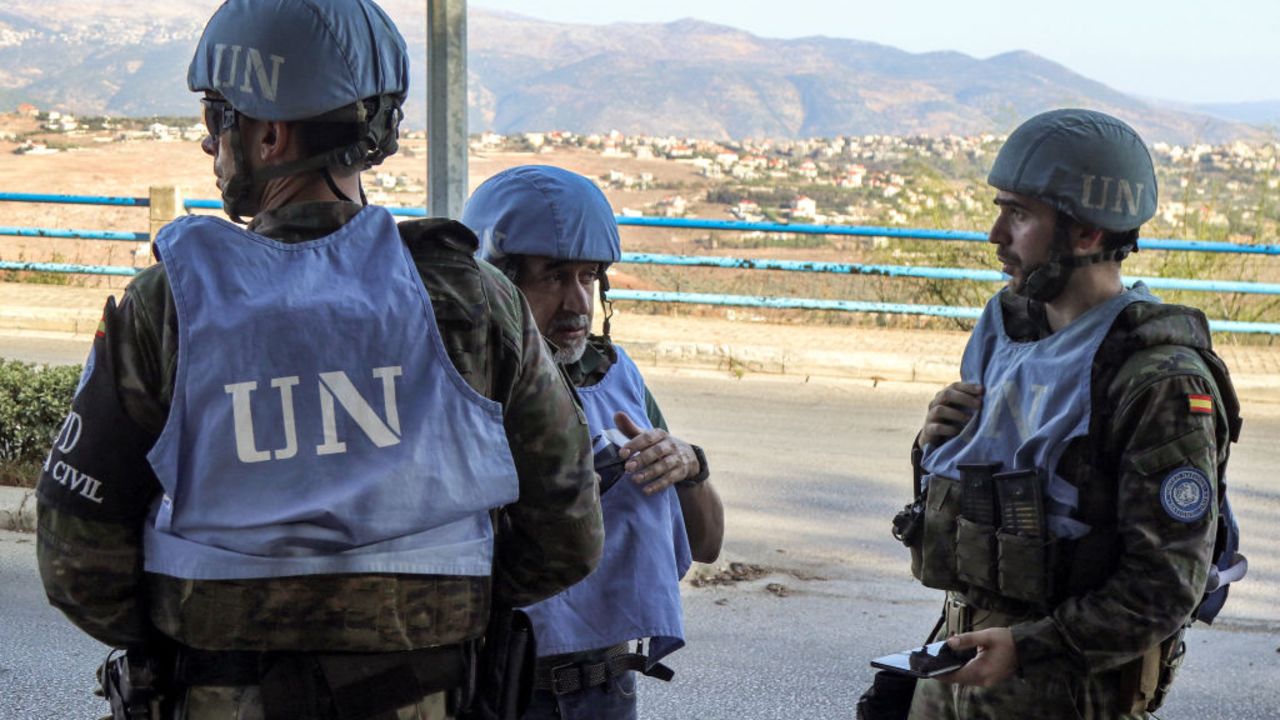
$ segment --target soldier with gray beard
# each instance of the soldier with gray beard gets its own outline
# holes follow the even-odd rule
[[[719,554],[723,535],[723,509],[701,449],[668,433],[665,420],[633,361],[609,338],[610,320],[606,313],[603,336],[590,335],[596,286],[608,314],[606,267],[620,258],[619,234],[612,210],[602,192],[588,178],[551,166],[522,166],[502,172],[480,185],[469,201],[462,220],[481,237],[481,257],[503,270],[523,292],[538,324],[575,387],[586,411],[600,477],[605,521],[605,553],[598,570],[581,583],[552,598],[526,608],[539,646],[534,698],[524,720],[628,720],[636,717],[636,673],[666,680],[673,672],[659,661],[685,644],[678,582],[693,561],[713,562]]]

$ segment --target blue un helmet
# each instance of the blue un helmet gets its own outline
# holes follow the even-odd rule
[[[1064,244],[1065,236],[1056,239],[1047,262],[1031,270],[1020,291],[1036,300],[1048,301],[1060,294],[1073,268],[1124,258],[1137,248],[1137,229],[1156,213],[1158,192],[1156,176],[1149,151],[1134,129],[1119,119],[1100,112],[1081,109],[1061,109],[1038,114],[1015,129],[1000,150],[988,176],[988,183],[997,189],[1038,198],[1075,222],[1125,237],[1121,243],[1085,257],[1072,257]]]
[[[529,165],[507,169],[488,179],[475,190],[464,208],[462,222],[480,238],[479,257],[501,268],[514,280],[514,259],[519,256],[541,256],[570,262],[599,262],[605,268],[621,259],[620,240],[616,219],[608,200],[594,182],[584,176],[553,166]],[[604,334],[609,335],[608,278],[601,272],[599,295],[606,311]]]
[[[408,87],[409,65],[406,43],[388,16],[371,0],[227,0],[208,21],[188,70],[188,88],[194,92],[209,92],[221,97],[206,100],[206,118],[213,135],[229,131],[236,170],[223,189],[223,201],[229,215],[259,185],[268,179],[313,170],[322,170],[331,188],[335,188],[328,168],[370,168],[398,150],[398,128]],[[309,158],[248,173],[237,126],[237,114],[264,121],[299,121],[354,124],[354,142]]]

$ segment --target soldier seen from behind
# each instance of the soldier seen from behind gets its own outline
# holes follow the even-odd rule
[[[128,654],[100,673],[118,717],[258,719],[449,718],[467,704],[477,648],[492,606],[523,606],[562,591],[592,571],[602,552],[603,530],[586,421],[548,351],[523,295],[500,272],[475,260],[477,239],[459,223],[437,219],[396,224],[386,209],[365,204],[358,174],[394,152],[409,72],[404,39],[381,9],[368,0],[227,0],[210,19],[189,68],[188,87],[203,94],[208,152],[228,215],[252,219],[244,229],[219,218],[190,216],[167,225],[154,243],[159,262],[138,274],[118,305],[109,300],[71,411],[38,483],[38,563],[49,600],[87,634]]]
[[[987,305],[964,352],[959,381],[942,390],[931,403],[913,451],[917,501],[895,520],[895,531],[912,549],[912,573],[926,586],[947,591],[937,639],[947,638],[954,651],[976,649],[977,656],[951,675],[916,682],[910,717],[925,720],[953,718],[1143,718],[1161,706],[1184,651],[1183,634],[1194,618],[1211,620],[1225,597],[1225,583],[1242,572],[1222,472],[1239,429],[1238,404],[1225,367],[1212,350],[1208,323],[1197,309],[1162,303],[1141,284],[1124,287],[1120,263],[1137,248],[1138,229],[1156,211],[1156,180],[1148,150],[1133,129],[1114,117],[1086,110],[1059,110],[1037,115],[1011,133],[989,175],[999,213],[988,237],[1010,281]]]
[[[668,680],[673,672],[659,661],[685,644],[679,582],[693,560],[712,563],[720,552],[723,535],[723,506],[711,482],[703,450],[667,432],[666,421],[633,360],[610,337],[607,267],[620,259],[620,239],[614,214],[605,196],[588,178],[551,166],[521,166],[498,173],[480,186],[467,203],[462,220],[481,237],[481,256],[507,273],[527,297],[539,326],[578,392],[587,415],[601,483],[606,532],[604,558],[590,577],[556,596],[524,609],[532,621],[538,655],[534,695],[524,720],[628,720],[636,717],[637,673]],[[604,310],[603,335],[590,335],[597,288]]]

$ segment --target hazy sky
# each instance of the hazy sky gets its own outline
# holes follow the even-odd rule
[[[544,19],[593,24],[616,22],[664,22],[689,17],[737,27],[765,37],[832,36],[872,41],[911,51],[956,50],[981,58],[1015,49],[1030,50],[1126,93],[1187,102],[1226,102],[1280,100],[1280,0],[1069,0],[1055,3],[1026,0],[789,0],[782,2],[742,0],[468,0],[471,6],[506,10]]]

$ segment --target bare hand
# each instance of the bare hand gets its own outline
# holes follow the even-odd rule
[[[952,649],[958,651],[976,647],[978,655],[958,670],[937,678],[940,682],[983,687],[989,687],[1004,681],[1013,675],[1017,668],[1017,651],[1011,631],[1005,626],[956,635],[946,641]]]
[[[631,440],[619,450],[619,455],[626,460],[624,470],[631,474],[632,481],[643,486],[643,491],[650,495],[661,491],[677,482],[696,475],[699,470],[699,462],[690,445],[661,429],[642,430],[625,412],[617,412],[614,417],[617,428]]]
[[[919,440],[921,447],[935,446],[960,433],[972,416],[980,410],[984,388],[980,385],[962,382],[956,382],[941,390],[930,403],[923,428]]]

